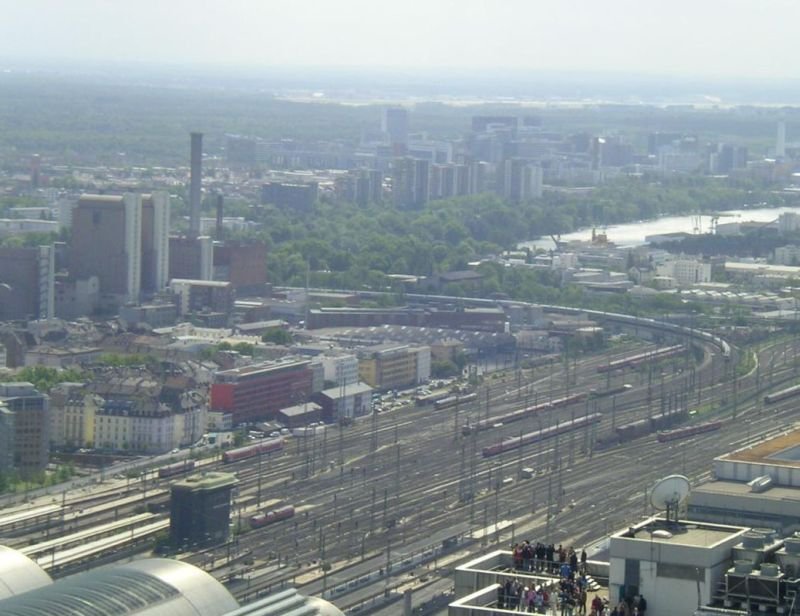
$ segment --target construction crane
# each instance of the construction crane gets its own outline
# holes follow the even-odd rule
[[[722,217],[738,217],[741,215],[737,214],[719,212],[715,212],[710,214],[710,234],[716,234],[718,220]]]

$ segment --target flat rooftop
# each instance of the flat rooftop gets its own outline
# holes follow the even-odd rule
[[[676,525],[662,523],[650,524],[636,529],[632,535],[628,534],[622,535],[627,538],[632,538],[649,542],[686,545],[701,547],[712,546],[728,538],[735,533],[728,529],[696,523],[686,523],[680,522]]]
[[[722,456],[716,459],[724,461],[757,463],[778,466],[784,466],[800,468],[800,429],[796,429],[761,442],[753,446],[738,450]]]
[[[194,491],[201,491],[212,490],[234,486],[237,482],[236,478],[232,473],[212,472],[192,475],[181,481],[175,482],[172,486],[175,490]]]

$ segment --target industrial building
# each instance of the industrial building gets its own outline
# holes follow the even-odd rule
[[[176,296],[179,315],[184,316],[195,313],[206,312],[222,313],[230,316],[233,311],[235,295],[233,287],[230,282],[210,280],[172,279],[170,283],[170,289]]]
[[[151,195],[128,193],[121,195],[104,195],[86,194],[81,196],[73,213],[70,272],[73,279],[82,280],[97,276],[101,295],[109,305],[140,301],[141,293],[155,293],[165,288],[169,278],[169,232],[170,210],[169,197],[166,193],[156,192]]]
[[[754,445],[743,448],[716,458],[713,463],[713,480],[693,489],[689,499],[688,512],[693,519],[730,524],[773,528],[784,536],[800,530],[800,429],[795,429]]]
[[[328,421],[345,421],[371,413],[372,408],[372,398],[373,388],[366,384],[358,382],[326,389],[313,395],[314,400],[318,402],[322,410],[323,417]]]

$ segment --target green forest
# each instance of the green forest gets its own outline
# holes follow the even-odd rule
[[[757,188],[750,183],[736,184],[711,178],[698,178],[652,181],[643,178],[625,178],[599,187],[586,197],[548,191],[543,198],[518,205],[510,204],[495,196],[486,194],[432,202],[422,210],[398,210],[382,204],[372,204],[364,208],[349,204],[317,203],[314,213],[294,213],[267,206],[250,214],[265,226],[257,235],[268,243],[270,280],[275,284],[304,285],[308,272],[311,285],[354,289],[365,287],[383,290],[387,284],[386,274],[405,274],[421,276],[466,268],[470,261],[514,248],[520,242],[542,236],[564,233],[577,229],[654,218],[661,215],[694,212],[712,212],[757,203],[784,205],[787,198],[765,187]]]

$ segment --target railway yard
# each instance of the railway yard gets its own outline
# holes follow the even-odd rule
[[[699,483],[709,475],[713,457],[785,428],[798,417],[792,393],[777,395],[796,384],[800,341],[786,334],[748,350],[737,349],[712,336],[686,329],[642,337],[625,336],[600,353],[571,356],[532,368],[513,368],[488,375],[476,389],[446,404],[410,401],[389,412],[376,413],[349,426],[331,426],[260,448],[261,453],[246,457],[216,454],[195,462],[193,472],[212,469],[235,473],[239,483],[234,493],[232,539],[224,545],[173,555],[210,571],[243,600],[293,584],[303,593],[326,597],[347,613],[397,613],[390,603],[411,588],[417,606],[427,601],[433,614],[437,599],[450,588],[452,564],[492,544],[506,545],[516,537],[580,546],[648,513],[647,490],[662,476],[676,471]],[[55,576],[148,552],[169,527],[169,483],[183,476],[179,470],[160,474],[155,467],[136,478],[108,477],[85,488],[63,489],[0,509],[0,543],[21,550]]]

